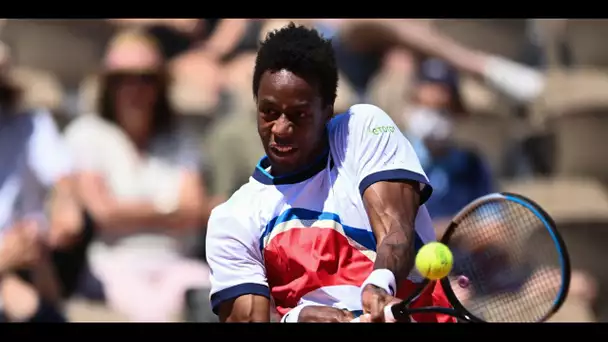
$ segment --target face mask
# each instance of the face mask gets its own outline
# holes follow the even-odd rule
[[[432,163],[432,156],[424,141],[426,139],[432,139],[436,141],[447,141],[450,137],[452,133],[453,124],[448,115],[436,110],[423,107],[418,107],[408,114],[406,118],[407,128],[406,133],[424,170]]]
[[[447,140],[451,137],[453,129],[453,121],[449,118],[449,114],[433,109],[422,107],[418,107],[411,112],[407,117],[408,135],[416,137],[421,140],[431,139],[437,141],[442,141]]]

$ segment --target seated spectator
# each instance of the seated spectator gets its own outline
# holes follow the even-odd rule
[[[153,38],[135,31],[120,34],[110,43],[104,62],[104,70],[101,80],[98,113],[80,116],[68,126],[65,133],[79,172],[78,191],[81,199],[96,228],[96,237],[89,248],[88,255],[91,272],[101,283],[108,304],[134,321],[170,321],[183,312],[186,290],[208,286],[208,269],[204,263],[184,256],[185,242],[195,236],[206,222],[210,211],[210,204],[200,172],[201,164],[195,140],[184,129],[176,124],[174,112],[168,100],[168,81],[162,56]]]
[[[117,18],[108,20],[121,28],[134,28],[143,29],[157,40],[161,52],[165,59],[169,60],[187,51],[191,48],[198,42],[211,35],[217,26],[219,19],[176,18],[177,19],[157,18],[146,18],[142,19],[124,18]]]
[[[4,48],[0,60],[0,144],[0,247],[0,321],[19,322],[66,322],[59,308],[59,290],[47,250],[67,247],[79,236],[81,224],[77,204],[72,195],[72,168],[67,149],[50,114],[43,110],[22,110],[21,92],[10,77],[9,53]]]
[[[251,41],[248,36],[257,37],[258,26],[253,19],[214,19],[210,18],[200,19],[194,18],[182,19],[128,19],[109,19],[115,24],[122,26],[144,28],[148,34],[154,37],[159,44],[160,50],[166,60],[170,60],[183,54],[195,50],[202,52],[213,60],[226,60],[243,50],[255,48],[255,41]]]
[[[204,94],[207,105],[207,111],[213,111],[223,105],[221,96],[221,92],[231,85],[224,74],[226,70],[236,69],[241,71],[244,65],[248,66],[250,58],[240,58],[244,55],[249,55],[257,50],[257,39],[264,20],[258,19],[111,19],[115,23],[123,25],[144,27],[149,34],[156,38],[166,59],[171,61],[172,72],[191,76],[189,82],[195,84],[199,93]]]
[[[437,59],[426,59],[420,66],[417,83],[413,91],[410,107],[406,109],[403,117],[407,128],[405,133],[414,147],[423,167],[433,186],[434,190],[433,194],[426,204],[430,214],[436,220],[449,219],[471,201],[493,191],[492,176],[483,159],[474,151],[455,145],[451,137],[454,121],[465,114],[458,90],[458,76],[455,70],[451,69],[448,65]]]
[[[360,94],[364,92],[376,102],[387,102],[382,104],[391,115],[394,99],[391,95],[395,88],[408,88],[407,81],[396,85],[389,79],[387,83],[383,76],[378,78],[379,84],[370,84],[373,75],[379,72],[388,75],[402,75],[403,71],[409,71],[421,57],[434,57],[442,60],[459,70],[482,80],[491,88],[511,101],[522,106],[534,103],[543,93],[546,81],[544,75],[535,69],[503,57],[470,48],[442,34],[434,26],[431,20],[401,20],[367,19],[334,19],[314,20],[321,31],[328,36],[336,36],[333,40],[337,50],[336,55],[339,66]]]
[[[344,19],[314,19],[311,24],[327,38],[332,38],[336,58],[340,72],[355,92],[359,102],[367,102],[368,91],[368,87],[372,79],[381,68],[386,50],[368,46],[363,47],[345,43],[341,36],[340,31],[344,23],[348,21]]]

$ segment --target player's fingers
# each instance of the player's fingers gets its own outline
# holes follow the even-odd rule
[[[389,323],[394,323],[397,321],[396,320],[392,312],[391,307],[400,302],[397,300],[393,301],[389,304],[390,305],[385,306],[383,310],[384,322]]]
[[[372,316],[369,314],[364,314],[360,316],[359,317],[359,322],[362,323],[371,323],[372,321]]]
[[[374,322],[383,322],[384,320],[383,307],[384,307],[382,298],[376,295],[374,299],[371,303],[370,312],[371,316],[371,320]]]

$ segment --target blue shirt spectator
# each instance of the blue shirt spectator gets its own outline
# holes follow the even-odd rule
[[[458,75],[454,69],[438,59],[427,59],[422,62],[418,74],[418,79],[413,94],[412,107],[407,109],[404,115],[407,127],[405,132],[413,146],[434,189],[433,196],[425,203],[433,219],[450,218],[470,202],[494,190],[493,177],[483,157],[472,150],[457,145],[452,138],[455,120],[466,112],[460,97]]]
[[[454,145],[449,147],[444,155],[427,160],[423,167],[434,189],[433,194],[426,204],[428,210],[433,218],[449,218],[473,200],[494,191],[493,177],[483,158],[474,151]],[[425,147],[418,146],[415,150],[419,151]]]

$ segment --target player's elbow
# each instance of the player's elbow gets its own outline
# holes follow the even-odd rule
[[[222,322],[231,323],[249,323],[264,322],[268,322],[268,318],[265,318],[259,315],[256,315],[255,311],[237,311],[233,312],[224,319],[219,318]]]
[[[262,322],[270,322],[270,307],[268,299],[264,297],[252,295],[244,295],[233,300],[222,303],[219,307],[219,316],[221,322],[245,323]]]

